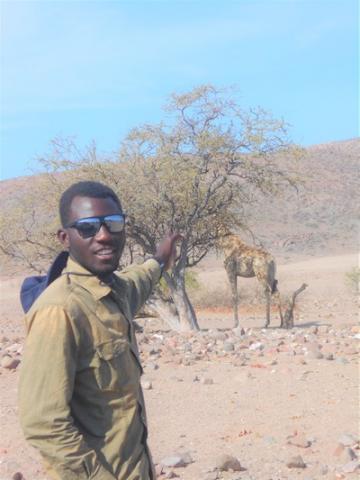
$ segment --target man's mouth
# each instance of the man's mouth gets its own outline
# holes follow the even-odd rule
[[[104,248],[95,252],[95,255],[104,259],[108,259],[113,257],[115,255],[116,251],[116,249],[114,248]]]

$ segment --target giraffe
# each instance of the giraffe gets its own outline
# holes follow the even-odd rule
[[[234,234],[228,230],[222,230],[218,245],[225,255],[224,265],[231,288],[234,313],[235,328],[239,326],[238,311],[238,303],[237,276],[248,278],[256,277],[259,282],[263,286],[266,299],[266,317],[265,328],[267,328],[270,322],[270,312],[271,296],[274,295],[277,299],[281,322],[281,328],[283,325],[283,318],[281,308],[279,292],[277,288],[277,281],[275,277],[276,269],[276,265],[273,256],[262,248],[254,247],[249,246],[242,241],[239,236]]]

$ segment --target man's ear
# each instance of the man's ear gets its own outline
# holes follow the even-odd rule
[[[68,232],[64,229],[59,229],[57,232],[57,237],[60,242],[65,249],[69,249],[70,245],[69,237]]]

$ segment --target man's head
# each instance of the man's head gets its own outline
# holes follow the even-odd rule
[[[69,250],[71,257],[88,270],[100,277],[106,276],[117,268],[125,243],[125,225],[120,200],[112,189],[100,183],[91,181],[82,181],[72,185],[62,194],[59,207],[62,227],[58,232],[58,237],[63,246]]]

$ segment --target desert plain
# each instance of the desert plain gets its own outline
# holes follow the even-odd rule
[[[285,300],[304,282],[308,287],[297,297],[294,328],[279,329],[279,315],[274,304],[270,327],[264,330],[265,306],[256,279],[239,279],[241,328],[234,328],[229,289],[220,253],[215,252],[198,265],[195,270],[198,286],[191,294],[200,326],[200,332],[175,332],[157,318],[138,318],[142,331],[137,334],[144,369],[143,382],[149,425],[149,442],[159,479],[176,478],[183,480],[288,480],[329,480],[358,478],[360,453],[359,410],[359,346],[360,338],[358,292],[354,276],[359,263],[355,200],[358,196],[355,179],[360,147],[358,140],[313,147],[309,153],[319,161],[309,163],[315,171],[313,177],[313,189],[294,201],[292,196],[282,204],[259,207],[254,228],[265,247],[273,253],[277,262],[277,275],[281,296]],[[22,279],[31,272],[6,266],[1,275],[0,352],[1,429],[0,448],[0,480],[48,480],[39,455],[25,442],[17,418],[17,385],[25,335],[19,292]]]

